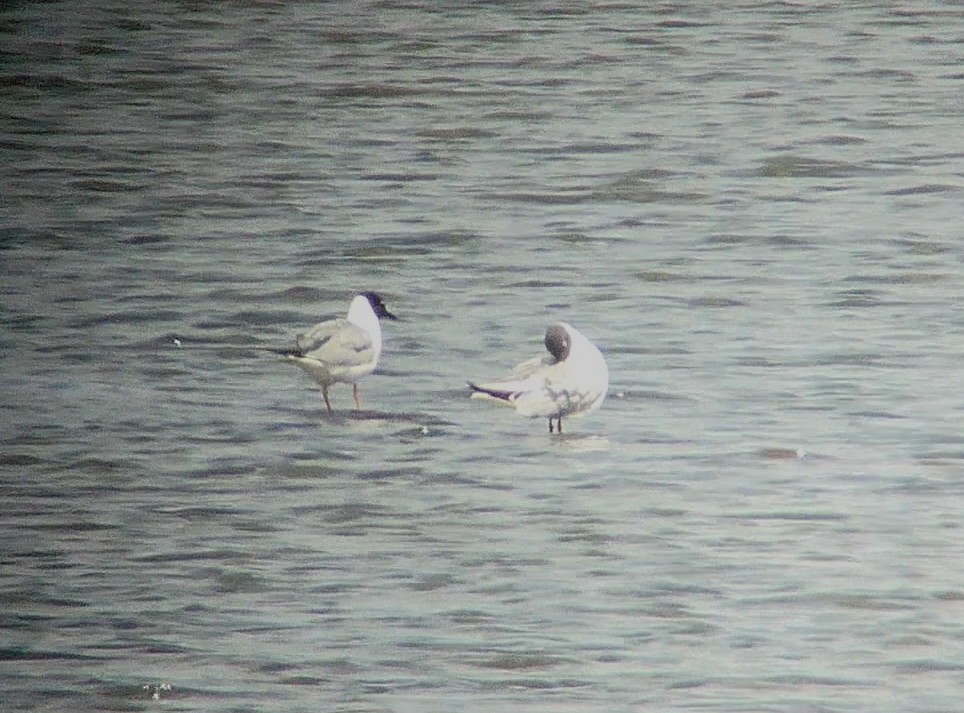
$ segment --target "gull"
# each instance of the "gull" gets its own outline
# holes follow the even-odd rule
[[[564,322],[548,324],[544,340],[548,355],[535,357],[518,365],[508,375],[497,381],[481,384],[468,382],[472,397],[491,400],[514,407],[520,415],[530,418],[548,418],[549,432],[554,433],[554,419],[557,432],[562,434],[562,417],[586,415],[599,408],[608,392],[608,367],[599,349],[574,327]]]
[[[295,349],[278,351],[282,356],[302,369],[321,386],[324,399],[328,412],[332,411],[327,388],[337,382],[352,383],[356,408],[362,408],[357,380],[369,374],[376,368],[382,347],[382,340],[379,317],[397,320],[396,316],[387,310],[381,297],[373,292],[362,292],[352,300],[346,317],[320,322],[297,337]]]

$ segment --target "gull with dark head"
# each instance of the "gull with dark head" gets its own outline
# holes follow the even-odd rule
[[[549,432],[562,432],[562,417],[581,416],[598,409],[603,402],[608,390],[608,367],[600,350],[575,328],[563,321],[548,325],[544,340],[548,355],[535,357],[520,364],[503,378],[493,382],[478,384],[469,381],[472,397],[491,400],[514,407],[520,415],[530,418],[548,418]]]
[[[332,411],[327,388],[334,383],[352,383],[356,408],[362,408],[357,381],[376,369],[382,348],[382,339],[379,318],[398,319],[385,306],[381,297],[373,292],[362,292],[351,301],[347,317],[320,322],[296,338],[296,348],[277,352],[302,369],[321,386],[324,400],[328,411]]]

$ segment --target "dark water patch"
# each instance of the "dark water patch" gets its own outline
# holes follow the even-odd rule
[[[441,249],[446,251],[464,248],[474,248],[481,245],[480,234],[470,230],[412,232],[372,237],[364,242],[347,246],[338,255],[332,256],[330,249],[325,252],[326,262],[337,261],[401,261],[424,255],[435,256]]]
[[[248,310],[241,311],[215,318],[210,317],[201,319],[191,323],[191,327],[205,332],[219,330],[231,329],[240,326],[274,326],[304,322],[305,316],[303,312],[283,309]],[[244,334],[236,333],[235,344],[244,343]],[[226,335],[221,335],[221,339],[226,343],[228,342]],[[215,339],[217,337],[211,336],[207,340]]]
[[[671,620],[688,620],[693,616],[692,612],[688,606],[674,601],[657,601],[640,608],[639,610],[643,615],[654,619]]]
[[[633,273],[634,278],[644,282],[660,283],[661,282],[680,282],[685,283],[701,281],[705,279],[699,276],[656,270],[645,270]]]
[[[804,458],[804,451],[797,447],[770,446],[757,450],[756,455],[760,458],[766,460],[792,460],[796,461]]]
[[[550,120],[554,117],[550,112],[541,112],[537,110],[519,109],[510,110],[506,109],[491,111],[483,115],[483,119],[500,122],[504,121],[508,122],[531,123]]]
[[[161,304],[181,303],[184,298],[180,295],[172,293],[167,294],[163,294],[156,292],[128,292],[127,294],[117,295],[112,300],[119,304],[148,304],[154,306]],[[65,295],[57,298],[58,303],[71,301],[71,295]],[[75,298],[73,301],[82,301]]]
[[[807,142],[816,145],[843,146],[863,144],[868,140],[859,136],[834,134],[820,137]]]
[[[890,190],[885,192],[886,195],[897,196],[907,196],[946,193],[961,193],[964,189],[959,185],[939,184],[931,183]]]
[[[936,594],[934,598],[939,601],[958,602],[964,602],[964,591],[958,590],[950,590],[948,591],[943,591]]]
[[[661,34],[639,33],[636,33],[620,38],[620,42],[633,48],[642,48],[672,55],[684,55],[688,53],[688,49],[684,45],[671,43],[666,41],[666,36]],[[621,32],[626,32],[625,28],[615,30]]]
[[[3,85],[12,88],[22,88],[41,91],[45,93],[64,94],[68,96],[71,92],[78,93],[89,89],[93,84],[86,80],[79,80],[59,74],[35,72],[31,73],[9,74],[3,76]]]
[[[818,522],[841,522],[850,519],[849,515],[842,513],[807,511],[799,511],[757,512],[747,512],[727,514],[721,516],[730,519],[756,521]]]
[[[864,418],[882,420],[904,420],[908,417],[906,416],[888,411],[876,410],[857,410],[855,411],[847,412],[847,415]]]
[[[206,478],[211,477],[218,478],[226,476],[239,476],[255,474],[258,470],[258,465],[247,461],[235,462],[230,459],[216,459],[214,463],[205,468],[195,471],[196,478]],[[240,441],[235,438],[221,440],[215,439],[215,442],[237,443],[242,442],[251,443],[256,441],[256,438],[252,437]]]
[[[708,23],[704,21],[685,19],[677,17],[670,19],[657,21],[654,26],[667,29],[696,29],[708,27]],[[679,11],[677,6],[670,5],[658,10],[663,13],[669,13]]]
[[[839,609],[878,612],[899,612],[912,611],[918,608],[917,603],[864,595],[818,592],[803,590],[797,593],[787,593],[745,598],[741,600],[741,604],[748,607],[777,608],[808,607],[835,607]]]
[[[183,383],[194,371],[187,368],[163,367],[154,367],[144,366],[138,371],[142,376],[152,381],[161,381],[178,380],[180,383],[171,390],[179,391],[184,388]]]
[[[558,227],[549,236],[563,244],[580,245],[591,244],[595,242],[596,238],[585,232],[567,227]]]
[[[737,299],[718,296],[704,296],[687,300],[686,304],[691,307],[704,308],[720,308],[747,307],[748,303]]]
[[[276,522],[272,522],[260,520],[247,519],[231,523],[234,530],[244,533],[259,533],[264,534],[280,532],[283,528],[279,526]]]
[[[26,529],[49,532],[70,533],[85,533],[118,530],[123,529],[122,525],[77,520],[73,521],[52,523],[36,523],[29,525],[23,525]]]
[[[0,250],[14,250],[24,248],[43,248],[48,250],[65,251],[75,251],[87,249],[82,240],[78,240],[75,235],[49,227],[41,229],[24,226],[0,226]],[[29,262],[24,270],[18,270],[16,274],[22,274],[37,269],[37,262]],[[11,270],[13,266],[6,266],[6,270]]]
[[[79,178],[70,180],[68,184],[73,190],[90,192],[91,193],[110,193],[108,194],[140,191],[147,185],[133,182],[124,182],[101,178]]]
[[[716,587],[694,583],[670,582],[664,582],[656,585],[651,592],[647,591],[642,596],[668,596],[691,595],[707,596],[715,598],[720,598],[724,596],[724,591]]]
[[[767,178],[826,178],[849,177],[867,172],[855,164],[817,159],[795,155],[782,155],[765,159],[758,171],[758,175]]]
[[[778,234],[767,236],[766,243],[772,245],[780,247],[805,248],[812,248],[816,247],[809,241],[795,235]]]
[[[367,481],[384,481],[402,478],[407,479],[415,478],[423,474],[422,468],[403,468],[383,468],[356,473],[356,477],[360,480]]]
[[[371,99],[389,99],[408,98],[432,94],[422,88],[399,84],[371,83],[341,83],[324,86],[314,91],[320,97],[334,99],[362,100]]]
[[[417,173],[413,172],[400,173],[398,172],[394,173],[381,172],[377,173],[371,173],[360,176],[360,180],[395,183],[409,183],[419,181],[431,181],[438,180],[440,176],[437,174]]]
[[[261,673],[270,674],[281,674],[297,670],[302,667],[300,664],[286,661],[264,661],[266,662],[255,663],[253,669]]]
[[[466,609],[457,609],[444,612],[441,614],[446,618],[455,624],[470,625],[475,626],[489,624],[493,623],[493,616],[488,612],[482,610]]]
[[[916,660],[900,661],[895,663],[895,667],[898,673],[905,674],[948,673],[956,673],[964,671],[964,663],[952,660],[926,659],[914,659]]]
[[[13,467],[26,467],[42,465],[48,462],[47,459],[23,453],[15,453],[5,452],[0,454],[0,466]]]
[[[946,495],[950,493],[958,493],[962,488],[955,482],[947,482],[946,473],[938,471],[931,473],[939,477],[930,477],[916,476],[899,478],[875,489],[878,492],[886,494],[918,495]],[[959,463],[953,463],[952,467],[959,466]]]
[[[187,654],[194,653],[191,647],[165,641],[148,641],[138,647],[138,650],[146,654],[153,655],[170,655]]]
[[[280,685],[297,686],[319,686],[330,683],[332,679],[303,674],[287,677],[282,677],[277,680]]]
[[[471,488],[478,487],[481,483],[481,479],[472,475],[452,472],[453,473],[441,473],[432,475],[427,473],[423,474],[421,480],[428,485],[447,487],[452,486],[470,487]],[[439,508],[439,512],[448,511],[448,508]]]
[[[590,191],[583,189],[569,189],[550,193],[519,192],[509,193],[489,193],[485,197],[491,201],[499,203],[508,202],[527,203],[537,205],[575,205],[593,200],[593,195]]]
[[[886,302],[879,291],[866,289],[851,289],[837,292],[839,298],[827,305],[837,308],[844,307],[852,307],[867,308],[883,306]]]
[[[86,329],[105,326],[144,324],[154,323],[160,321],[169,321],[174,322],[182,320],[184,316],[182,312],[174,310],[156,309],[152,310],[134,310],[122,312],[111,312],[100,315],[75,319],[68,322],[67,326],[73,329]]]
[[[449,142],[454,142],[475,139],[495,138],[498,135],[494,132],[473,126],[462,126],[460,127],[453,127],[425,129],[416,132],[418,136],[425,138]]]
[[[49,628],[51,621],[58,619],[64,612],[56,612],[57,609],[69,609],[84,610],[91,606],[90,602],[45,594],[44,590],[39,592],[35,587],[14,589],[0,593],[0,601],[9,607],[7,611],[17,612],[18,609],[22,609],[25,602],[30,602],[40,605],[42,611],[52,611],[56,614],[13,613],[9,615],[12,625],[19,629]],[[43,551],[23,552],[23,558],[38,556],[44,559],[55,558],[59,561],[67,553]],[[58,571],[65,568],[50,566],[51,570]]]
[[[502,680],[486,681],[479,684],[479,688],[484,692],[503,693],[516,692],[520,690],[537,691],[546,691],[565,690],[592,687],[592,682],[575,679],[516,678]]]
[[[222,562],[231,561],[246,562],[251,559],[251,553],[247,550],[219,548],[201,550],[186,550],[175,552],[166,552],[135,556],[130,557],[131,562],[147,564],[173,564],[185,562],[204,561],[211,561]]]
[[[676,174],[660,169],[645,169],[628,173],[613,181],[593,189],[589,195],[593,201],[623,201],[637,203],[688,203],[705,201],[709,196],[705,193],[693,191],[679,191],[669,190],[666,184],[679,178]]]
[[[193,507],[175,508],[165,508],[163,513],[177,517],[190,522],[204,522],[213,521],[218,522],[249,514],[247,510],[235,508],[219,507],[209,507],[191,506]]]
[[[181,357],[191,360],[200,354],[207,354],[220,358],[249,358],[256,357],[280,359],[279,355],[271,350],[275,347],[266,348],[252,343],[254,340],[249,332],[226,330],[238,327],[236,323],[215,323],[211,322],[199,328],[201,332],[195,335],[188,332],[169,332],[140,341],[132,342],[126,344],[112,345],[112,350],[151,353],[157,353],[159,358],[171,359]],[[283,314],[291,324],[296,324],[300,320],[304,324],[305,320],[303,313],[283,312],[274,315]],[[288,342],[294,339],[293,335],[282,338],[279,348],[289,346]]]
[[[562,543],[575,543],[573,542],[601,545],[611,543],[617,539],[611,535],[587,530],[572,530],[558,536],[557,540]]]
[[[389,423],[412,424],[434,428],[439,428],[453,426],[454,423],[438,416],[423,413],[398,411],[394,412],[365,409],[352,409],[320,414],[323,421],[346,425],[351,422],[371,422],[377,424]],[[390,375],[389,371],[380,369],[378,373],[384,376]]]
[[[827,602],[844,609],[850,609],[872,611],[912,611],[918,608],[917,602],[872,595],[833,593],[824,596]]]
[[[342,582],[328,582],[324,584],[313,586],[309,591],[313,594],[321,596],[349,594],[364,588],[362,584],[350,584]],[[311,609],[312,613],[321,613],[330,615],[338,609],[330,607]],[[330,577],[329,571],[334,568],[319,568],[326,572],[326,577]],[[308,569],[300,569],[294,571],[304,571],[308,572],[317,570],[317,568]]]
[[[351,502],[337,505],[330,505],[326,504],[296,507],[291,510],[295,513],[301,515],[320,515],[323,522],[334,525],[347,523],[368,522],[377,519],[392,517],[386,509],[377,504],[361,502]]]
[[[269,584],[264,578],[249,572],[239,571],[222,571],[216,575],[213,590],[220,594],[253,593],[257,593],[271,590]]]
[[[60,660],[69,661],[98,661],[98,657],[68,652],[34,649],[29,649],[25,647],[0,647],[0,661],[56,661]]]
[[[950,248],[944,243],[929,239],[923,236],[915,236],[913,237],[901,238],[892,242],[911,255],[940,255],[948,252]]]
[[[739,97],[739,99],[747,101],[757,101],[765,99],[773,99],[781,96],[780,92],[773,90],[756,90],[742,93]]]
[[[840,353],[827,354],[816,357],[811,360],[811,364],[817,366],[846,366],[879,367],[902,366],[889,364],[882,354],[861,352],[838,352]]]
[[[543,670],[550,669],[570,662],[563,658],[542,652],[503,652],[485,658],[465,661],[479,668],[512,671]]]
[[[951,449],[939,450],[926,451],[915,456],[918,462],[927,466],[957,467],[961,465],[964,460],[964,449],[957,450]]]
[[[733,245],[738,246],[743,244],[752,243],[759,239],[754,236],[742,234],[722,233],[724,234],[710,234],[705,239],[709,244],[728,245]]]
[[[935,646],[937,644],[932,637],[917,635],[906,635],[904,636],[891,636],[887,638],[885,642],[888,647],[911,648],[918,648]]]
[[[809,601],[816,604],[827,604],[845,609],[852,609],[868,611],[907,611],[917,609],[917,603],[885,597],[858,594],[850,594],[819,592],[801,595],[800,601]]]
[[[413,591],[420,592],[427,592],[445,589],[455,584],[459,581],[455,576],[446,574],[432,574],[421,576],[407,587]]]
[[[763,682],[784,687],[802,687],[806,688],[815,687],[859,687],[868,685],[868,681],[849,678],[791,674],[780,674],[764,677]]]
[[[763,357],[747,356],[737,358],[735,362],[737,365],[754,368],[784,368],[790,365],[788,362],[778,361]]]
[[[510,282],[505,286],[510,289],[530,289],[534,290],[547,289],[562,289],[567,287],[570,283],[565,280],[548,280],[534,278],[515,282]]]
[[[898,285],[907,285],[926,284],[944,281],[949,278],[945,273],[915,272],[904,271],[904,272],[874,274],[870,275],[852,275],[844,278],[842,282]]]
[[[342,467],[335,466],[324,462],[325,458],[319,458],[317,453],[310,452],[304,453],[295,453],[288,456],[295,462],[277,472],[277,477],[287,482],[294,481],[303,481],[328,480],[345,476],[349,472]]]
[[[574,143],[563,146],[560,150],[567,154],[611,154],[624,152],[636,147],[633,145],[622,143],[592,142],[585,142],[583,143]]]
[[[712,679],[696,679],[690,678],[676,681],[671,681],[667,683],[667,690],[687,690],[700,688],[712,684]]]
[[[873,69],[857,72],[855,76],[862,79],[883,80],[892,80],[898,83],[913,83],[917,81],[917,75],[911,72],[904,70],[889,68],[875,68]]]

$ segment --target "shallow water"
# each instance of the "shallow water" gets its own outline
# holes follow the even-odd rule
[[[4,497],[0,579],[2,710],[423,711],[467,710],[956,711],[964,694],[962,537],[962,335],[961,12],[952,6],[739,4],[722,11],[684,3],[579,5],[388,3],[188,5],[56,3],[6,5],[0,12],[2,109],[0,483]],[[573,322],[606,352],[612,391],[602,410],[551,438],[544,423],[466,399],[465,379],[490,377],[540,350],[544,326],[555,318]],[[353,412],[349,386],[332,387],[333,416],[308,378],[268,353],[323,316],[342,312],[358,289],[377,289],[404,322],[388,324],[381,367],[362,383],[364,410]]]

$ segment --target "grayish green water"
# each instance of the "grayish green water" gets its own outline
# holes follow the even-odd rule
[[[0,493],[0,706],[3,710],[334,711],[959,711],[964,695],[962,269],[964,14],[954,3],[701,4],[185,3],[7,3],[0,12],[0,186]],[[572,322],[606,352],[613,386],[603,410],[550,438],[543,424],[466,399],[465,378],[489,377],[539,350],[547,321]],[[353,413],[349,387],[333,388],[333,417],[306,376],[265,354],[365,289],[377,289],[405,322],[388,324],[382,367],[361,384],[367,410]]]

